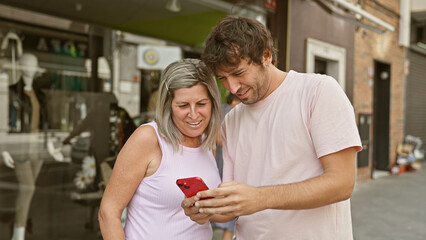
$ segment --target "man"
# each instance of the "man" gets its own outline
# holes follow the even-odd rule
[[[224,221],[238,216],[236,231],[238,239],[353,239],[349,199],[352,193],[355,180],[355,162],[356,152],[361,150],[361,144],[355,121],[353,108],[337,81],[326,75],[298,73],[294,71],[284,72],[274,67],[275,51],[270,33],[262,24],[253,19],[236,17],[226,17],[214,28],[207,39],[203,59],[230,92],[236,95],[243,102],[226,115],[222,126],[224,163],[223,182],[218,188],[200,192],[193,198],[185,199],[182,203],[185,213],[198,223],[209,221]]]

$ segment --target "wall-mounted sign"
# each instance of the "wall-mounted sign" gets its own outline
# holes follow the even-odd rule
[[[178,60],[182,59],[182,51],[180,47],[166,46],[139,45],[137,51],[137,67],[143,69],[157,70],[161,70],[171,63]]]
[[[154,49],[148,49],[143,52],[143,57],[145,62],[150,65],[154,65],[158,63],[159,59],[159,52]]]
[[[276,0],[266,0],[264,1],[265,7],[266,7],[273,10],[276,10]]]

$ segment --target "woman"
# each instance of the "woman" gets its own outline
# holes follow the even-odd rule
[[[217,187],[220,183],[220,178],[212,152],[219,129],[221,116],[219,91],[212,74],[200,60],[186,59],[170,64],[163,72],[160,85],[155,121],[141,126],[135,131],[126,143],[118,156],[110,180],[103,196],[99,212],[99,218],[102,234],[105,239],[212,239],[212,231],[209,223],[199,225],[186,216],[180,205],[185,196],[176,185],[176,179],[197,176],[202,178],[209,188]],[[120,220],[123,209],[128,205],[128,215],[124,232]]]

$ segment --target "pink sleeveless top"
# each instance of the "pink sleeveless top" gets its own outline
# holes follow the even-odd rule
[[[212,231],[210,223],[200,225],[194,222],[185,215],[181,205],[184,195],[176,184],[176,179],[198,176],[202,178],[209,188],[216,188],[221,182],[214,156],[211,151],[205,151],[200,148],[189,148],[184,146],[177,152],[173,154],[173,149],[171,144],[159,134],[156,122],[151,122],[145,125],[151,126],[155,129],[162,154],[162,159],[158,170],[152,175],[142,180],[128,206],[128,216],[126,221],[125,230],[126,239],[165,239],[186,240],[191,239],[204,240],[212,240]]]

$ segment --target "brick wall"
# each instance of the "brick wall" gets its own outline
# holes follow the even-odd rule
[[[404,92],[405,84],[404,67],[405,49],[398,45],[399,20],[398,15],[400,7],[400,0],[382,0],[376,1],[366,0],[362,0],[358,2],[364,10],[395,27],[395,32],[387,32],[380,34],[364,28],[357,28],[355,34],[354,61],[354,94],[353,102],[356,114],[363,113],[374,115],[373,109],[374,91],[373,80],[374,60],[381,61],[390,64],[391,68],[390,105],[390,126],[389,161],[391,166],[395,163],[396,153],[395,155],[396,145],[403,140],[404,118]],[[357,182],[362,182],[370,179],[373,157],[373,123],[370,130],[370,149],[369,166],[358,169]],[[363,20],[366,23],[371,24],[371,22]]]

